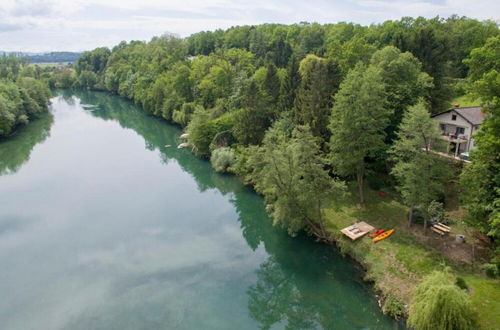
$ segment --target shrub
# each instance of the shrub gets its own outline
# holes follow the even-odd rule
[[[398,319],[404,316],[405,312],[405,308],[404,303],[397,298],[393,296],[388,296],[384,303],[383,307],[382,308],[384,313],[389,315],[397,320]]]
[[[460,288],[466,291],[468,291],[468,286],[465,281],[462,277],[456,277],[456,281],[455,284]]]
[[[214,169],[218,172],[228,172],[229,168],[235,163],[236,159],[234,150],[228,147],[223,147],[214,150],[211,155],[211,163]]]
[[[495,278],[497,277],[499,273],[497,265],[488,263],[482,265],[482,268],[485,272],[487,276],[491,278]]]
[[[476,329],[476,319],[467,293],[459,288],[456,284],[452,276],[447,272],[443,272],[435,271],[426,277],[417,287],[410,306],[409,311],[408,325],[418,330],[432,330],[436,329],[449,330],[455,330]]]

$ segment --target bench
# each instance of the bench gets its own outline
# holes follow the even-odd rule
[[[447,230],[447,231],[451,231],[451,227],[448,226],[442,223],[437,223],[437,225]]]
[[[441,236],[443,236],[447,233],[439,229],[434,226],[431,226],[431,230],[440,235]]]

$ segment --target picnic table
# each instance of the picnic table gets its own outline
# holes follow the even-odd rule
[[[443,236],[450,233],[451,231],[451,227],[448,226],[441,223],[437,223],[431,226],[431,230],[440,235]]]

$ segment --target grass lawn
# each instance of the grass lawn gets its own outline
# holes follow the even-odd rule
[[[376,191],[366,189],[365,197],[366,201],[365,206],[361,207],[357,204],[356,184],[352,183],[348,186],[351,193],[347,200],[340,203],[336,207],[334,203],[324,210],[328,229],[336,241],[342,252],[348,253],[366,267],[366,279],[374,281],[376,289],[381,291],[386,296],[390,296],[397,299],[402,305],[407,305],[411,302],[412,291],[424,276],[435,270],[440,270],[447,266],[451,267],[455,273],[460,274],[463,268],[450,260],[437,249],[421,241],[407,227],[407,216],[408,208],[402,204],[395,198],[396,194],[389,191],[386,197],[380,197]],[[500,324],[500,310],[498,309],[500,298],[499,282],[487,279],[479,274],[468,274],[465,278],[473,293],[472,299],[475,304],[482,304],[480,315],[482,326],[486,329],[491,329],[489,325]],[[377,228],[396,229],[394,234],[381,242],[373,243],[368,235],[355,241],[351,240],[340,233],[340,229],[353,224],[356,218],[366,222]],[[481,289],[490,287],[497,284],[497,290],[488,290],[489,298],[481,298]],[[483,301],[490,301],[485,306]]]
[[[500,281],[486,278],[475,275],[467,275],[463,277],[472,292],[471,300],[473,305],[479,316],[479,323],[483,329],[500,329]]]
[[[452,100],[452,105],[457,104],[459,104],[461,108],[462,107],[478,106],[480,105],[480,101],[479,100],[474,98],[473,96],[469,94],[465,94]]]

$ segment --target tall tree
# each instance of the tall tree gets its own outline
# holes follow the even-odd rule
[[[272,63],[267,65],[266,75],[263,84],[263,92],[266,98],[267,104],[271,111],[275,113],[278,105],[278,101],[280,97],[280,91],[281,83],[278,74],[276,66]]]
[[[413,213],[415,207],[426,210],[431,202],[439,197],[444,192],[444,182],[447,173],[447,169],[445,161],[431,151],[431,147],[435,145],[439,140],[440,132],[439,134],[438,122],[432,119],[422,102],[414,106],[410,107],[403,117],[396,140],[390,151],[392,158],[395,162],[392,173],[396,178],[398,182],[398,188],[405,202],[410,208],[409,225],[411,225]]]
[[[294,105],[295,100],[296,92],[300,84],[301,79],[299,72],[299,62],[296,56],[292,56],[289,61],[287,66],[286,73],[280,92],[280,98],[278,107],[280,112],[288,111],[292,109]]]
[[[335,104],[331,113],[329,129],[331,133],[330,146],[332,153],[332,164],[338,173],[345,176],[355,175],[358,183],[360,203],[364,203],[364,180],[367,158],[376,157],[378,152],[385,148],[385,130],[389,122],[390,111],[386,106],[385,87],[379,70],[372,66],[368,67],[360,64],[350,71],[345,80],[341,83],[339,91],[335,97]]]
[[[466,219],[473,225],[500,242],[500,213],[499,209],[500,199],[500,106],[500,37],[489,38],[485,46],[472,50],[470,58],[466,62],[470,69],[470,80],[474,93],[482,100],[482,109],[485,114],[484,121],[479,130],[474,136],[476,149],[471,152],[472,163],[463,170],[461,180],[464,191],[462,195],[462,200],[469,213]]]
[[[329,135],[328,128],[328,118],[330,114],[333,101],[332,95],[337,91],[340,80],[340,72],[337,65],[331,61],[314,55],[309,55],[300,62],[299,71],[301,78],[300,84],[295,101],[295,121],[299,124],[304,124],[309,125],[313,135],[320,137],[327,141]]]
[[[238,141],[244,145],[257,145],[261,143],[266,130],[271,124],[271,112],[267,106],[264,98],[255,80],[251,80],[250,84],[247,87],[243,99],[243,109],[236,114],[237,118],[233,130],[233,134]]]
[[[431,77],[426,73],[421,71],[421,65],[418,59],[408,52],[403,53],[395,47],[391,46],[387,46],[373,54],[370,63],[380,69],[383,80],[386,88],[387,102],[387,106],[392,112],[390,123],[386,130],[387,134],[387,142],[390,143],[394,140],[396,131],[400,123],[404,113],[408,107],[414,105],[418,102],[419,98],[427,96],[433,85]]]
[[[263,194],[270,208],[275,224],[286,228],[291,235],[295,234],[301,230],[306,230],[323,240],[331,239],[325,227],[323,208],[325,202],[338,199],[344,192],[344,184],[331,178],[325,168],[326,160],[322,154],[318,142],[307,126],[299,126],[291,131],[291,122],[285,119],[277,122],[266,134],[262,148],[251,156],[249,161],[254,170],[251,176],[257,191]]]

